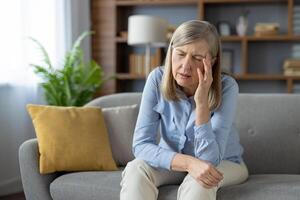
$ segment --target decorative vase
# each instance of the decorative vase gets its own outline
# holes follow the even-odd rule
[[[239,16],[236,26],[236,30],[238,35],[241,36],[245,36],[247,31],[248,23],[248,21],[246,17],[244,16]]]

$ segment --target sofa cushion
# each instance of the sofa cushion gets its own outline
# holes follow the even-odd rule
[[[53,181],[50,186],[50,191],[51,195],[54,200],[83,200],[81,199],[90,200],[114,200],[119,199],[121,175],[122,171],[115,171],[111,172],[87,172],[71,173],[61,176]],[[217,195],[217,200],[251,200],[255,199],[272,200],[277,199],[294,200],[299,198],[300,194],[300,175],[278,175],[250,175],[248,181],[238,185],[229,186],[219,189]],[[159,188],[159,195],[158,200],[172,200],[176,199],[178,187],[178,185],[167,185]]]
[[[50,193],[53,199],[54,200],[92,200],[115,200],[120,199],[120,191],[121,189],[120,185],[121,179],[121,175],[122,171],[113,171],[111,172],[85,172],[69,173],[61,176],[56,179],[51,183],[50,188]],[[171,185],[167,186],[160,187],[160,190],[158,200],[172,200],[176,199],[178,187],[178,185]]]
[[[98,172],[85,172],[69,173],[61,176],[54,180],[50,185],[50,193],[53,199],[54,200],[114,200],[119,199],[121,176],[121,171],[115,171],[107,172],[100,171]]]
[[[242,184],[224,187],[219,189],[218,192],[219,197],[216,199],[221,200],[228,200],[226,199],[235,200],[254,200],[252,199],[269,200],[281,199],[288,200],[294,200],[299,199],[300,195],[300,175],[294,175],[272,174],[266,175],[250,175],[248,180]]]
[[[132,151],[132,147],[133,135],[137,118],[138,112],[138,104],[133,104],[135,105],[121,106],[107,108],[103,108],[102,110],[108,132],[111,147],[114,160],[116,161],[117,165],[121,166],[125,166],[128,162],[134,159]]]
[[[33,105],[27,105],[28,110],[32,119],[37,136],[40,156],[40,173],[44,174],[59,171],[77,171],[100,170],[117,170],[116,164],[113,160],[103,116],[100,108],[94,107],[63,107],[55,106]]]

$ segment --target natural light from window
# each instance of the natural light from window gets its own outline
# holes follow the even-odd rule
[[[0,62],[0,84],[31,84],[37,81],[36,77],[32,72],[32,67],[29,66],[30,63],[41,63],[42,58],[36,46],[32,41],[28,39],[29,36],[34,38],[41,42],[48,52],[50,57],[55,67],[61,54],[64,50],[65,46],[61,40],[62,36],[61,31],[63,18],[60,16],[63,5],[60,0],[10,0],[8,1],[0,1],[0,25],[1,23],[0,50],[1,59]]]

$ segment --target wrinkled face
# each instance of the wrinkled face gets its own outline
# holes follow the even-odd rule
[[[186,45],[174,48],[172,52],[172,73],[174,78],[178,85],[182,87],[184,92],[189,95],[193,95],[198,85],[198,75],[196,69],[200,68],[201,72],[204,73],[204,67],[203,60],[209,52],[209,47],[206,41],[201,40]]]

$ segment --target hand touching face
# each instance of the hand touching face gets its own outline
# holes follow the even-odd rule
[[[211,68],[213,62],[209,53],[209,47],[206,41],[202,40],[182,46],[174,48],[172,54],[172,73],[174,78],[178,85],[182,87],[184,92],[189,96],[193,96],[198,86],[198,82],[199,84],[200,77],[197,71],[198,69],[204,76],[205,69],[204,60],[208,61],[207,62],[207,68]]]
[[[195,92],[194,99],[196,103],[196,105],[207,105],[208,101],[208,95],[211,85],[213,81],[212,70],[212,63],[213,61],[210,54],[207,54],[206,58],[204,59],[203,60],[203,69],[205,70],[199,70],[201,69],[197,68],[198,81],[198,85],[196,90]]]

